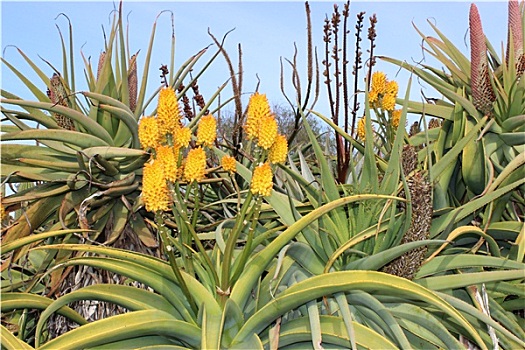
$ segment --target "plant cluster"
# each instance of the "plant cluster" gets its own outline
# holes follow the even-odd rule
[[[237,73],[221,42],[209,33],[217,49],[201,67],[207,49],[195,54],[175,72],[173,64],[161,67],[162,82],[148,100],[145,96],[154,25],[142,80],[137,79],[136,54],[130,57],[119,8],[96,75],[88,60],[84,60],[89,91],[76,92],[72,46],[64,51],[63,69],[50,78],[19,49],[20,53],[40,77],[48,92],[44,93],[6,60],[2,60],[31,90],[36,100],[25,100],[2,89],[2,246],[1,343],[5,349],[94,348],[255,349],[330,348],[367,349],[525,348],[524,287],[525,225],[525,104],[524,53],[525,3],[509,2],[508,48],[498,56],[484,36],[475,4],[470,11],[471,55],[468,59],[434,26],[439,38],[423,36],[426,51],[443,63],[444,69],[374,55],[377,17],[370,16],[368,64],[363,68],[361,45],[365,12],[359,12],[355,28],[354,67],[349,75],[348,23],[350,2],[345,3],[341,14],[337,6],[324,25],[324,86],[331,102],[327,116],[313,108],[320,92],[319,69],[313,47],[310,9],[307,2],[307,90],[302,90],[296,58],[289,60],[296,99],[288,99],[293,111],[293,127],[285,133],[264,92],[252,92],[245,108],[243,104],[241,46]],[[411,80],[403,97],[396,82],[374,68],[377,58],[407,69],[443,95],[443,99],[418,102],[409,99]],[[196,85],[221,53],[228,65],[233,96],[221,104],[219,97],[227,83],[206,100]],[[231,133],[220,135],[221,111],[231,101],[235,107]],[[325,143],[309,122],[313,119],[325,123],[335,135],[333,144]],[[420,116],[419,121],[406,130],[408,114]],[[156,100],[156,111],[146,116],[146,106]],[[364,83],[357,77],[364,68]],[[187,97],[191,89],[195,105]]]

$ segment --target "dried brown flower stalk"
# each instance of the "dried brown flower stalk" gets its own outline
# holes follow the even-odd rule
[[[183,111],[185,116],[188,121],[190,121],[194,118],[193,110],[190,104],[190,101],[186,94],[182,94]],[[178,88],[177,90],[179,94],[184,90],[185,86],[181,83]]]
[[[432,218],[432,187],[426,176],[421,171],[417,171],[407,179],[407,183],[412,204],[412,209],[411,224],[408,230],[403,237],[401,243],[402,244],[428,239],[429,235]],[[428,248],[424,246],[409,251],[391,262],[383,268],[383,272],[412,280],[421,266]],[[414,149],[410,146],[403,148],[403,168],[405,173],[414,171],[416,167],[417,155]],[[406,197],[404,191],[399,197]]]

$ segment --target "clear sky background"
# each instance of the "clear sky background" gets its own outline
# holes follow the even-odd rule
[[[124,1],[124,12],[129,20],[130,45],[132,53],[140,49],[138,64],[140,78],[153,23],[160,11],[169,10],[174,13],[176,42],[176,66],[213,42],[207,33],[208,29],[219,39],[228,31],[235,28],[227,37],[226,48],[233,60],[237,61],[237,44],[242,44],[244,71],[244,91],[249,93],[255,90],[258,75],[261,81],[259,91],[267,94],[272,103],[286,104],[280,90],[280,58],[293,58],[295,42],[299,51],[298,59],[303,85],[306,80],[306,19],[303,1],[277,2],[273,1],[197,2],[166,1],[162,2]],[[39,59],[39,55],[61,68],[61,45],[56,25],[60,27],[67,40],[67,20],[56,15],[65,13],[72,22],[78,83],[77,89],[84,90],[83,65],[80,53],[81,48],[86,57],[90,56],[94,67],[104,46],[102,26],[108,30],[112,19],[111,11],[118,6],[118,2],[101,1],[75,2],[44,1],[30,2],[1,0],[1,44],[3,57],[45,88],[11,45],[18,47],[51,76],[53,71]],[[369,25],[369,18],[374,12],[378,17],[376,54],[413,62],[422,60],[421,38],[414,28],[413,23],[427,35],[436,36],[426,20],[431,21],[459,48],[469,57],[468,38],[468,17],[470,2],[455,1],[437,2],[419,2],[351,1],[349,58],[353,60],[353,39],[356,14],[366,10],[365,32]],[[507,31],[507,3],[503,1],[496,2],[476,1],[482,19],[484,32],[498,52],[506,41]],[[158,21],[150,75],[149,92],[159,85],[158,70],[161,64],[169,64],[170,51],[171,19],[169,13],[163,13]],[[323,22],[327,14],[330,18],[335,2],[342,11],[344,2],[322,1],[311,1],[313,36],[319,55],[323,53]],[[223,58],[219,56],[199,83],[205,98],[229,78],[229,72]],[[8,69],[2,64],[1,88],[26,98],[32,97],[29,91],[22,86]],[[399,81],[400,94],[404,94],[408,78],[407,72],[398,73],[398,67],[379,60],[375,69],[385,71],[389,78]],[[325,89],[321,87],[321,101],[316,108],[322,114],[329,115]],[[293,96],[289,68],[284,76],[288,92]],[[412,97],[417,99],[421,87],[415,82]],[[369,46],[365,34],[363,44],[364,50]],[[435,97],[435,93],[427,91],[427,97]],[[225,95],[231,96],[231,90],[228,86]],[[225,107],[233,111],[233,105]],[[369,57],[364,51],[363,57]]]

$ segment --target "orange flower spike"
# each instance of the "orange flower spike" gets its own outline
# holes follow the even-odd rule
[[[146,210],[152,212],[161,211],[165,211],[169,209],[169,192],[165,178],[162,164],[158,161],[154,160],[145,164],[143,170],[143,175],[142,196],[145,207]]]
[[[278,134],[276,138],[274,143],[271,147],[269,153],[269,158],[270,162],[276,164],[280,163],[284,163],[286,160],[288,152],[288,146],[286,136]]]
[[[206,162],[206,155],[204,149],[201,147],[197,147],[199,148],[191,149],[188,153],[184,169],[184,175],[185,179],[189,182],[202,180],[205,176]]]
[[[173,88],[169,87],[165,87],[160,90],[157,111],[157,115],[159,126],[159,131],[162,135],[170,133],[172,136],[180,125],[181,116],[176,94]]]
[[[230,156],[223,156],[221,160],[221,164],[224,170],[229,172],[231,173],[235,173],[236,171],[236,160],[234,157]]]
[[[254,169],[250,188],[251,192],[255,195],[270,196],[273,184],[273,176],[271,168],[269,163],[265,163],[260,165]]]
[[[139,140],[143,149],[156,148],[160,142],[158,123],[155,117],[143,117],[140,121],[138,127],[138,132]]]
[[[215,141],[217,136],[217,126],[216,119],[210,114],[202,117],[201,118],[198,125],[197,134],[197,144],[206,146],[211,147]]]
[[[258,137],[258,132],[260,123],[262,118],[266,116],[271,115],[271,112],[268,100],[265,94],[260,94],[257,92],[250,97],[247,112],[247,117],[246,122],[244,126],[248,139],[252,139]]]
[[[274,143],[277,136],[278,130],[278,126],[274,116],[272,114],[263,116],[260,123],[258,137],[258,146],[266,150],[268,150]]]

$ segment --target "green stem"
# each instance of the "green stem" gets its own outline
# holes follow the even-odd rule
[[[168,256],[168,260],[177,280],[178,280],[182,291],[187,299],[193,311],[196,315],[198,313],[198,309],[196,304],[181,274],[178,266],[176,262],[176,258],[173,252],[173,248],[169,243],[167,229],[164,224],[164,221],[159,211],[155,216],[155,221],[157,225],[159,234],[166,253]]]
[[[227,240],[224,255],[221,274],[221,290],[225,292],[229,289],[230,285],[230,271],[232,258],[235,246],[238,238],[243,228],[244,224],[245,217],[253,197],[251,191],[248,191],[247,197],[244,202],[238,217],[236,219],[235,224]],[[223,301],[225,302],[225,298],[223,297]]]
[[[188,196],[188,193],[192,187],[188,187],[185,195],[183,200],[180,188],[179,183],[175,183],[172,189],[170,185],[170,192],[173,194],[172,199],[173,197],[174,206],[172,210],[173,212],[173,216],[177,224],[179,231],[179,239],[181,247],[191,246],[191,237],[187,233],[189,225],[186,224],[187,220],[185,220],[184,215],[188,210],[186,205]],[[194,277],[195,275],[192,256],[192,252],[184,247],[180,252],[181,254],[184,267],[187,273]]]
[[[209,274],[214,280],[217,286],[219,283],[219,279],[212,262],[197,234],[187,214],[187,210],[183,210],[181,203],[175,203],[176,205],[174,209],[174,216],[181,218],[184,224],[182,225],[181,229],[183,228],[185,232],[189,231],[190,235],[184,234],[183,245],[191,247],[192,245],[192,241],[194,242],[198,250],[205,262],[204,267]],[[193,182],[188,188],[188,192],[190,192],[192,187],[196,186]],[[194,253],[188,248],[188,256],[190,256]],[[178,196],[180,192],[178,190],[178,184],[176,184],[176,190]],[[193,265],[192,268],[192,273],[193,271]]]
[[[232,287],[244,269],[245,266],[248,259],[251,255],[252,249],[252,245],[254,237],[254,232],[258,222],[261,207],[262,197],[258,196],[255,203],[254,208],[253,216],[251,219],[251,224],[248,232],[248,236],[247,241],[243,250],[238,264],[229,283]]]

